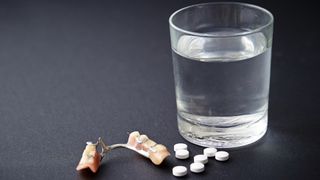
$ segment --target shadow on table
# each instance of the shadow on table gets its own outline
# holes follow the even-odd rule
[[[90,169],[85,169],[79,172],[79,176],[80,178],[78,179],[84,180],[88,180],[101,179],[106,176],[105,175],[104,171],[105,172],[106,170],[108,165],[104,163],[102,164],[101,164],[97,173],[93,173]]]

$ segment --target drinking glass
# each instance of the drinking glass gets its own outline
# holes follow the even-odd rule
[[[178,128],[181,135],[190,142],[206,147],[229,148],[237,147],[249,144],[258,140],[266,133],[268,118],[268,102],[273,24],[273,15],[265,9],[251,4],[228,2],[208,3],[189,6],[174,12],[169,18],[171,42],[177,109]]]

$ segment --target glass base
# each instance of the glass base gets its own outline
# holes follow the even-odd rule
[[[255,142],[261,138],[265,134],[267,130],[268,115],[267,110],[255,114],[236,116],[212,117],[204,116],[197,116],[189,114],[183,113],[178,113],[177,117],[178,121],[179,132],[185,139],[194,144],[206,147],[225,148],[232,148],[244,146]]]

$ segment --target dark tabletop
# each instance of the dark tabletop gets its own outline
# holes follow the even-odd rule
[[[96,175],[88,172],[78,173],[75,169],[87,140],[95,141],[100,135],[108,144],[126,142],[129,132],[138,130],[156,141],[169,147],[171,154],[173,145],[178,142],[186,142],[177,132],[175,99],[168,22],[169,15],[178,9],[200,1],[101,1],[95,0],[75,1],[0,1],[0,170],[0,180],[23,179],[153,179],[177,179],[171,175],[171,168],[179,164],[188,166],[193,160],[178,161],[172,156],[161,166],[155,166],[148,160],[130,151],[122,149],[110,153],[103,163]],[[189,174],[185,179],[314,179],[320,178],[319,158],[320,148],[319,134],[320,130],[319,107],[320,102],[319,37],[320,32],[316,6],[305,2],[280,4],[267,1],[246,1],[262,6],[270,10],[275,15],[269,118],[269,128],[267,133],[258,143],[238,149],[229,150],[232,159],[222,164],[211,159],[204,174]],[[191,155],[201,153],[203,148],[188,143]]]

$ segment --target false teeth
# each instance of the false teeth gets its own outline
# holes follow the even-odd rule
[[[80,161],[76,169],[79,171],[85,169],[89,168],[93,173],[97,172],[101,161],[105,155],[105,154],[114,149],[119,148],[126,148],[134,151],[145,157],[149,158],[153,164],[158,165],[162,163],[164,159],[170,155],[169,151],[167,149],[164,145],[158,144],[143,134],[141,135],[137,130],[129,134],[128,140],[126,144],[115,144],[108,146],[103,142],[101,138],[95,143],[89,142],[88,141]],[[102,152],[100,154],[97,150],[97,146],[99,146],[102,148]]]
[[[101,156],[97,151],[96,149],[96,145],[91,143],[92,144],[88,143],[87,144],[84,150],[80,161],[76,169],[77,171],[89,168],[92,172],[96,173],[98,169],[100,164]]]

